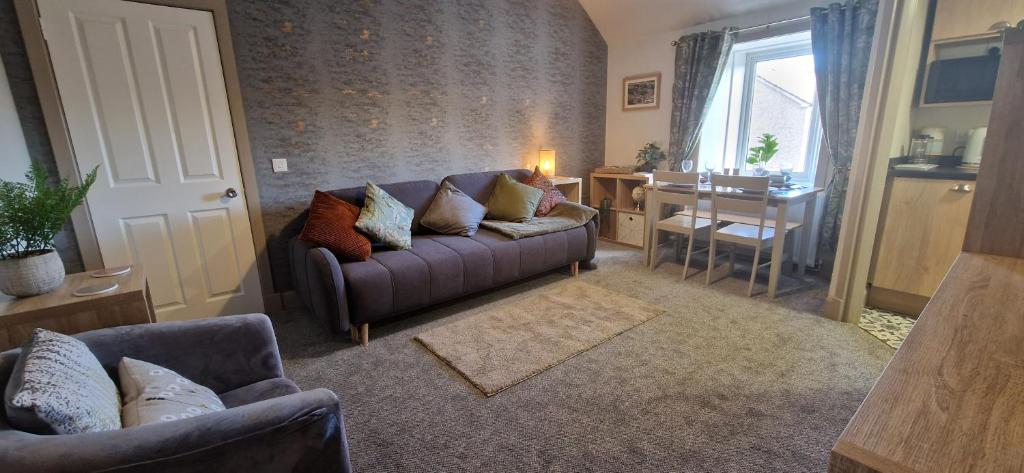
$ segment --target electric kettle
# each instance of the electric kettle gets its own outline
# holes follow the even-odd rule
[[[982,158],[984,143],[987,132],[987,127],[973,129],[969,131],[966,146],[963,157],[963,165],[968,166],[979,166]]]

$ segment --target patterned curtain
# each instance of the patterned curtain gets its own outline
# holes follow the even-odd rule
[[[833,260],[837,248],[859,117],[878,8],[878,0],[847,0],[844,4],[834,3],[827,7],[811,9],[811,24],[812,44],[822,125],[832,167],[832,173],[827,182],[824,213],[818,241],[818,256],[826,260]]]
[[[710,104],[710,94],[717,86],[723,73],[725,63],[731,51],[735,36],[729,28],[722,31],[710,31],[683,36],[676,41],[675,70],[672,97],[672,109],[669,152],[669,170],[680,171],[682,161],[690,157],[696,148],[702,123]]]

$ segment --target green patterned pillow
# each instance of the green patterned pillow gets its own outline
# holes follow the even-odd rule
[[[413,210],[399,201],[371,182],[367,182],[365,193],[366,195],[364,205],[355,224],[356,228],[374,240],[383,243],[393,249],[407,249],[412,247],[411,232],[411,227],[414,214]]]

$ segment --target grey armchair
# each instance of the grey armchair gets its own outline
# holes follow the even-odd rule
[[[281,361],[271,322],[264,314],[253,314],[192,321],[126,326],[83,333],[75,336],[86,343],[116,381],[118,360],[125,356],[147,361],[172,369],[219,394],[228,409],[194,418],[111,431],[71,435],[36,435],[13,429],[0,408],[0,472],[71,472],[94,471],[139,472],[288,472],[293,471],[350,472],[346,434],[339,399],[329,390],[319,389],[303,392],[283,375]],[[0,393],[6,386],[20,349],[0,353]]]

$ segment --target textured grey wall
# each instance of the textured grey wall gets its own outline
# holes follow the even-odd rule
[[[54,183],[59,176],[33,79],[12,0],[0,0],[0,56],[5,66],[14,101],[23,130],[28,150],[33,161],[46,167]],[[84,267],[71,223],[56,238],[55,244],[68,272],[81,272]],[[0,165],[3,165],[3,150],[0,148]]]
[[[456,173],[519,167],[535,157],[539,146],[553,147],[558,153],[558,174],[580,176],[603,164],[607,46],[577,0],[229,0],[230,21],[261,197],[275,284],[279,291],[290,287],[284,234],[295,231],[294,219],[305,209],[314,189],[333,189],[363,185],[368,180],[383,183],[416,179],[437,179]],[[51,169],[55,168],[11,0],[0,0],[0,47],[32,154]],[[81,264],[73,238],[62,238],[62,255]],[[288,158],[290,173],[271,173],[271,158]]]
[[[363,185],[367,179],[383,183],[415,179],[439,179],[454,173],[520,167],[544,145],[557,149],[559,174],[582,176],[603,163],[607,46],[577,0],[510,0],[276,1],[231,2],[230,18],[277,288],[290,287],[284,241],[291,223],[307,205],[314,189],[333,189]],[[290,173],[271,173],[271,158],[289,158]]]

